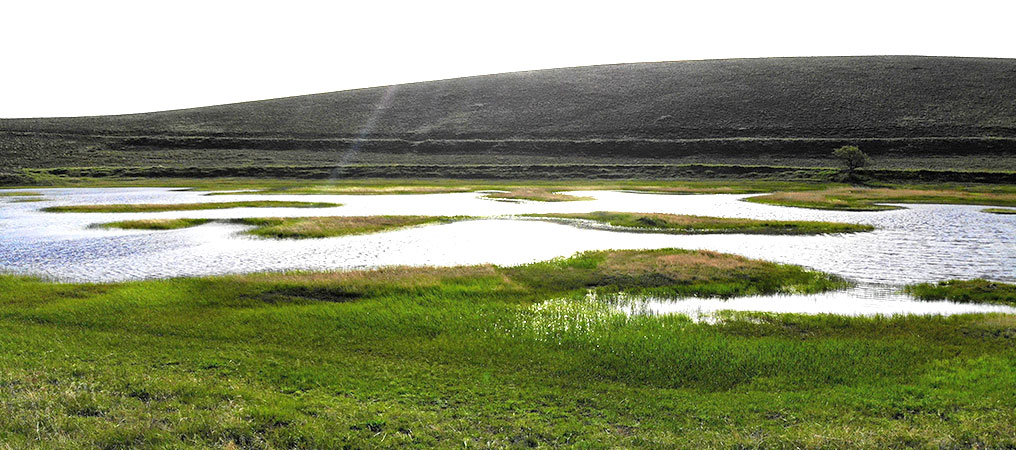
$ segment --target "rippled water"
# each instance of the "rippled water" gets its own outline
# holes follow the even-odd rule
[[[958,278],[980,278],[1016,282],[1016,216],[981,213],[983,207],[959,205],[908,205],[902,210],[874,212],[839,212],[768,206],[740,201],[746,195],[672,195],[598,191],[573,193],[596,200],[558,203],[492,201],[477,193],[410,195],[232,195],[208,196],[200,192],[155,188],[119,188],[115,189],[31,189],[44,194],[44,201],[21,203],[0,196],[0,271],[39,275],[65,281],[115,281],[136,279],[298,269],[315,270],[366,268],[393,265],[521,264],[595,249],[666,248],[709,249],[818,269],[861,282],[894,285]],[[602,210],[686,214],[764,219],[841,221],[875,225],[876,232],[825,236],[681,235],[630,233],[515,218],[526,213],[585,212]],[[272,240],[241,235],[245,226],[217,223],[186,229],[166,231],[89,229],[90,224],[129,219],[166,218],[229,218],[274,216],[381,215],[471,215],[486,219],[411,228],[369,235],[306,240]],[[262,199],[337,202],[344,206],[323,209],[259,208],[151,213],[45,213],[38,210],[46,206],[80,204],[219,202]],[[722,305],[730,310],[738,304],[728,301]]]

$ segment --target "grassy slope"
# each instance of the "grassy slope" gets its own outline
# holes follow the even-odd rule
[[[237,201],[233,202],[184,203],[176,204],[107,204],[58,206],[43,208],[43,211],[52,212],[103,213],[130,213],[153,212],[199,210],[241,208],[324,208],[341,206],[341,204],[318,202],[280,201]]]
[[[835,57],[723,60],[609,65],[501,74],[154,113],[101,117],[0,120],[0,168],[83,166],[148,166],[201,167],[236,166],[238,160],[252,166],[306,164],[327,168],[341,163],[476,164],[558,163],[583,161],[712,163],[820,166],[832,147],[857,142],[883,167],[965,167],[963,161],[980,161],[969,168],[1014,170],[1016,160],[1011,157],[1016,140],[1016,85],[1009,82],[1016,60],[925,57]]]
[[[0,417],[0,437],[12,447],[204,447],[234,444],[242,448],[477,447],[577,446],[582,447],[1002,447],[1016,444],[1016,382],[1012,316],[913,317],[865,319],[824,316],[753,316],[716,325],[693,324],[679,317],[624,317],[582,300],[586,286],[647,287],[716,293],[798,286],[831,287],[837,283],[797,269],[706,252],[658,251],[601,253],[521,267],[391,268],[366,272],[272,274],[95,285],[64,285],[0,276],[0,397],[7,409]],[[555,297],[571,299],[530,307],[532,303]]]
[[[655,213],[631,213],[598,211],[589,213],[568,213],[532,214],[531,217],[574,219],[590,220],[618,227],[655,232],[679,234],[715,234],[720,233],[792,235],[834,233],[860,232],[873,230],[873,226],[855,224],[813,221],[782,221],[709,217]]]
[[[0,120],[1,129],[43,131],[96,131],[126,133],[212,134],[225,133],[295,136],[357,136],[372,117],[378,115],[370,132],[373,138],[417,136],[427,138],[491,137],[500,139],[532,137],[641,137],[656,138],[804,136],[981,136],[987,129],[1011,136],[1016,130],[1016,112],[1012,109],[1016,85],[1006,82],[1016,66],[1016,59],[880,57],[772,58],[607,65],[491,75],[402,85],[147,114],[60,119]]]

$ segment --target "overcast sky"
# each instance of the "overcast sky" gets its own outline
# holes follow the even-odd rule
[[[80,1],[10,0],[0,5],[0,117],[68,116],[145,112],[482,74],[557,67],[628,62],[748,57],[898,54],[999,57],[1016,58],[1015,1],[956,1],[737,1],[645,2],[620,0],[608,2],[503,1],[324,2],[280,1]]]

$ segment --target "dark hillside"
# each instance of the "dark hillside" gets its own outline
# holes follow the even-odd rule
[[[1008,157],[1016,154],[1016,60],[901,56],[716,60],[607,65],[500,74],[294,97],[183,110],[116,116],[0,120],[0,167],[40,167],[56,165],[126,165],[144,149],[145,163],[215,165],[217,160],[261,164],[258,154],[279,165],[301,160],[340,163],[334,151],[361,147],[375,159],[405,162],[405,154],[476,156],[478,163],[493,162],[492,156],[646,158],[658,161],[695,154],[722,159],[762,154],[812,158],[828,153],[828,146],[867,138],[872,155]],[[158,151],[185,151],[185,159]]]

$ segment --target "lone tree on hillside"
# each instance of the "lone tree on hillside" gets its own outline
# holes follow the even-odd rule
[[[836,149],[832,153],[834,158],[838,160],[846,166],[846,171],[852,174],[854,170],[868,165],[871,161],[869,157],[856,146],[847,145]]]

